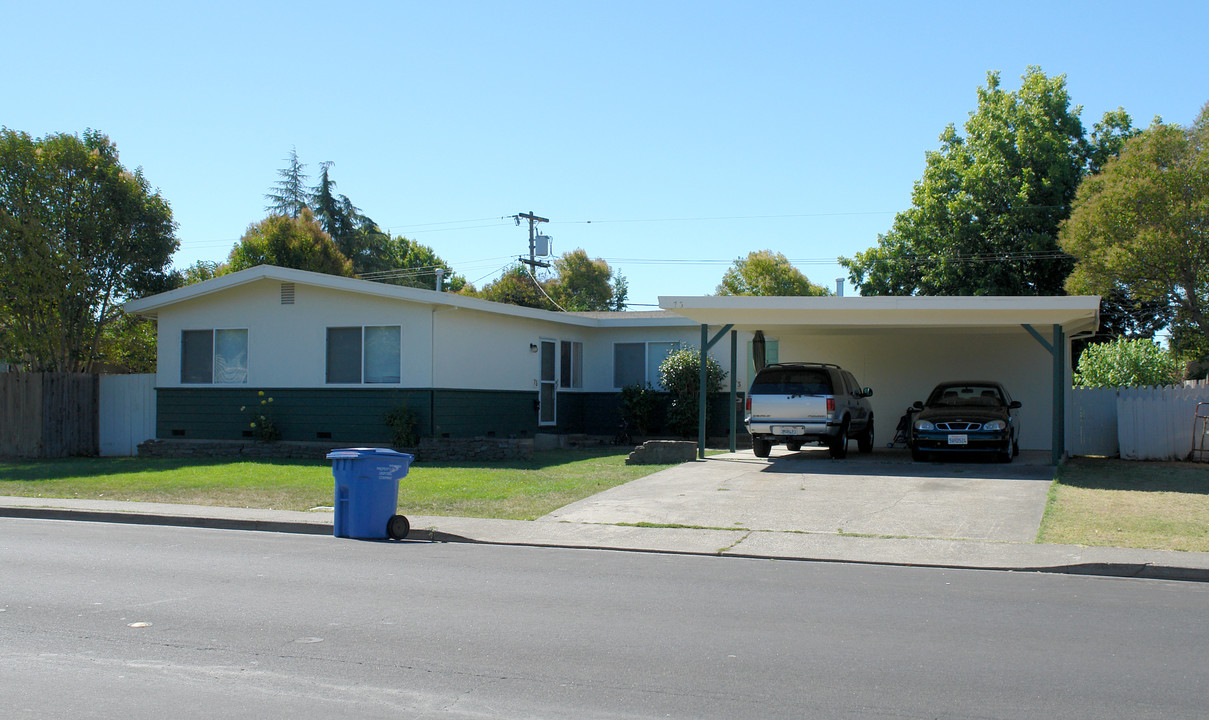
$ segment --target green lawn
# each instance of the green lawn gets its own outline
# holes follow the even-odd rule
[[[1142,462],[1105,459],[1075,458],[1062,465],[1052,488],[1038,538],[1038,542],[1051,543],[1209,552],[1209,465],[1181,462]]]
[[[330,461],[197,459],[75,458],[59,460],[0,461],[0,495],[83,498],[298,510],[332,505],[334,483]],[[624,462],[630,448],[541,451],[528,461],[417,463],[400,483],[399,506],[406,513],[512,519],[534,519],[579,499],[668,467],[664,465],[627,466]]]

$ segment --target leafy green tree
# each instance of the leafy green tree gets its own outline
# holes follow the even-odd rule
[[[153,191],[139,168],[132,173],[121,166],[116,146],[102,133],[88,129],[83,136],[56,134],[36,139],[25,133],[0,128],[0,360],[30,371],[91,371],[98,359],[103,332],[123,316],[118,305],[128,299],[170,288],[169,261],[178,246],[171,210],[158,191]]]
[[[832,294],[825,287],[812,283],[798,270],[793,266],[785,255],[768,250],[750,252],[745,258],[737,258],[731,268],[727,270],[716,290],[717,295],[732,296],[824,296]]]
[[[568,311],[603,311],[624,309],[628,285],[620,274],[614,282],[613,271],[604,259],[591,259],[583,248],[565,253],[553,261],[557,276],[550,290],[550,294],[560,307]]]
[[[468,289],[468,284],[464,277],[454,273],[450,265],[438,256],[432,248],[403,236],[393,236],[388,238],[384,257],[387,270],[364,274],[366,278],[400,285],[435,290],[437,281],[436,272],[440,268],[443,272],[442,279],[443,289],[449,292],[460,293]]]
[[[199,260],[183,270],[174,272],[173,287],[181,287],[221,276],[231,272],[229,265],[213,261]]]
[[[98,340],[94,368],[109,373],[155,373],[157,364],[156,324],[154,320],[124,314],[105,326]]]
[[[591,260],[583,249],[565,253],[554,261],[556,277],[540,280],[536,279],[525,265],[519,263],[503,273],[500,277],[474,294],[487,300],[550,310],[583,311],[624,310],[628,292],[628,284],[620,272],[615,275],[604,259]]]
[[[273,265],[349,277],[353,275],[351,262],[341,253],[332,240],[321,228],[308,208],[303,208],[297,218],[275,215],[251,226],[229,255],[228,266],[232,272],[262,265]]]
[[[964,138],[951,124],[940,134],[941,149],[927,153],[924,175],[914,186],[912,207],[898,214],[889,232],[878,237],[878,246],[841,260],[863,295],[1059,295],[1073,263],[1057,245],[1059,224],[1067,217],[1082,177],[1108,161],[1132,131],[1129,116],[1121,109],[1106,114],[1088,138],[1079,119],[1080,107],[1071,107],[1064,76],[1049,78],[1038,67],[1029,67],[1017,92],[1003,91],[997,72],[988,73],[986,88],[978,88],[978,105],[966,122]]]
[[[1158,302],[1167,308],[1185,336],[1193,328],[1203,337],[1209,337],[1209,128],[1209,104],[1205,105],[1190,128],[1156,122],[1141,134],[1128,140],[1118,157],[1109,160],[1100,173],[1087,178],[1079,190],[1071,216],[1061,229],[1062,248],[1078,260],[1065,286],[1072,292],[1106,293],[1121,287],[1140,301]]]
[[[547,297],[551,281],[538,281],[524,265],[517,264],[504,272],[499,278],[485,286],[474,295],[491,301],[549,310],[558,310]]]
[[[305,171],[305,164],[301,163],[294,147],[286,160],[290,165],[278,171],[280,179],[264,197],[271,202],[265,209],[268,213],[297,218],[304,208],[308,207],[310,196],[306,186],[307,178]]]
[[[1074,377],[1075,385],[1083,387],[1113,387],[1166,386],[1179,382],[1182,378],[1182,363],[1172,354],[1149,339],[1138,339],[1132,340],[1120,338],[1114,341],[1092,345],[1086,348],[1080,356]]]
[[[697,434],[699,418],[700,371],[700,349],[690,347],[670,353],[660,366],[659,371],[662,385],[672,396],[667,412],[667,419],[670,430],[687,439]],[[727,374],[715,358],[706,353],[706,395],[720,392]]]

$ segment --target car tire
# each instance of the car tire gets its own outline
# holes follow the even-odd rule
[[[769,441],[755,436],[752,441],[753,452],[757,458],[765,458],[769,457],[772,443]]]
[[[869,418],[866,428],[857,436],[858,448],[858,452],[863,453],[868,453],[873,450],[874,442],[874,424],[872,414]]]
[[[926,462],[929,458],[928,453],[916,447],[911,447],[911,456],[914,461],[919,462]]]
[[[843,459],[847,457],[848,435],[849,424],[845,421],[836,437],[830,441],[829,446],[830,457],[834,459]]]
[[[786,441],[786,447],[789,451],[796,452],[801,450],[802,446],[802,441]]]

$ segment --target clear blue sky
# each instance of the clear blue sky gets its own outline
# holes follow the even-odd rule
[[[946,123],[963,124],[989,69],[1001,71],[1004,88],[1015,89],[1029,64],[1065,76],[1086,127],[1120,105],[1143,127],[1155,116],[1186,125],[1209,99],[1209,2],[874,3],[756,2],[309,2],[5,2],[0,124],[37,135],[98,129],[115,141],[126,167],[139,167],[172,205],[181,245],[174,264],[223,259],[248,226],[266,216],[264,198],[293,146],[313,176],[326,160],[339,190],[383,227],[428,244],[479,288],[527,248],[527,230],[501,218],[528,210],[549,218],[556,254],[581,247],[627,276],[634,310],[662,295],[710,294],[733,259],[759,248],[783,252],[812,280],[832,287],[843,273],[834,258],[867,249],[909,203],[911,190]]]

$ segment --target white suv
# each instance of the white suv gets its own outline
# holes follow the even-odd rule
[[[779,363],[769,365],[758,372],[751,385],[746,403],[747,414],[746,422],[755,455],[762,458],[769,457],[771,446],[783,442],[790,451],[797,451],[806,443],[818,443],[828,446],[832,458],[846,458],[848,438],[856,438],[859,452],[866,453],[872,451],[874,440],[874,415],[868,398],[873,394],[872,388],[862,388],[851,373],[834,364],[812,363]]]

